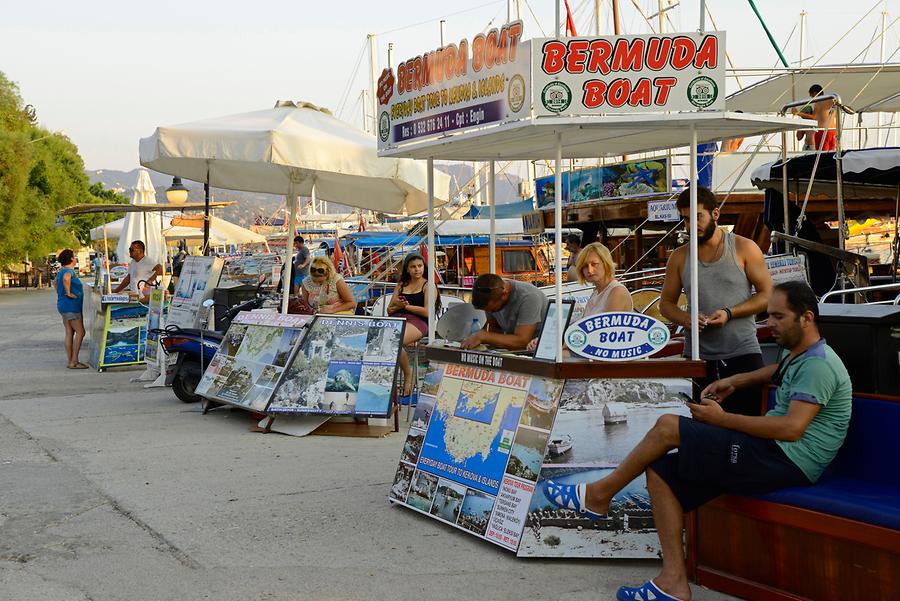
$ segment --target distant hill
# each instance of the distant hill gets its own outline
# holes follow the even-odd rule
[[[283,207],[284,201],[283,197],[269,194],[254,193],[214,188],[210,191],[212,199],[218,201],[234,201],[236,204],[216,212],[225,219],[246,227],[253,224],[258,216],[265,218],[273,217]],[[138,177],[138,169],[127,171],[101,169],[85,171],[91,183],[101,182],[106,188],[115,190],[130,199]],[[436,168],[451,174],[451,198],[458,203],[459,187],[464,185],[472,178],[473,170],[471,164],[465,163],[436,164]],[[520,179],[513,175],[504,174],[497,178],[496,192],[498,204],[518,200],[518,186]],[[172,176],[150,171],[150,177],[156,191],[158,201],[165,202],[165,190],[172,184]],[[203,184],[184,180],[184,185],[189,189],[188,202],[204,202]],[[328,203],[329,212],[340,213],[352,211],[351,207],[333,203]]]

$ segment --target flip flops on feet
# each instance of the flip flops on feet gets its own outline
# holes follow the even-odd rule
[[[616,597],[617,601],[684,601],[665,592],[656,585],[652,579],[639,587],[620,587],[617,592]]]
[[[573,510],[593,520],[601,519],[605,517],[603,514],[599,514],[586,508],[585,502],[586,492],[586,484],[582,483],[571,485],[557,483],[551,480],[547,480],[544,484],[544,491],[545,495],[551,503],[559,508]]]
[[[90,367],[89,366],[83,363],[79,362],[76,363],[67,365],[67,369],[87,369]]]

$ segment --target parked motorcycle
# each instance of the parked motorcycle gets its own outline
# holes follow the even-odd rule
[[[199,402],[202,397],[195,392],[205,369],[213,359],[224,337],[225,331],[206,330],[193,328],[182,328],[173,325],[155,331],[159,336],[165,354],[179,353],[173,370],[167,372],[166,385],[170,385],[178,399],[185,403]],[[238,313],[261,307],[266,297],[258,296],[235,306],[225,312],[223,319],[225,330]],[[209,300],[203,304],[208,308],[212,308],[213,302]]]

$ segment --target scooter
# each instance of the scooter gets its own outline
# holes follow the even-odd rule
[[[159,335],[163,350],[166,354],[179,353],[173,370],[167,371],[166,384],[171,386],[177,398],[186,404],[201,401],[201,396],[195,392],[205,370],[214,357],[222,342],[225,332],[192,328],[181,328],[175,325],[154,331]],[[256,297],[234,306],[226,312],[223,318],[226,330],[232,319],[242,311],[247,311],[261,307],[266,298],[258,295]],[[211,308],[214,303],[210,299],[204,302],[204,307]]]

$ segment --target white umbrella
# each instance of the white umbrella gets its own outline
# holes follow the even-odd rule
[[[287,247],[291,248],[297,196],[311,196],[351,206],[391,213],[419,212],[428,207],[428,176],[425,166],[408,159],[378,158],[376,139],[312,105],[287,101],[278,103],[271,109],[199,121],[181,125],[157,128],[153,135],[140,141],[140,161],[142,165],[161,172],[228,189],[287,195],[290,212]],[[441,173],[434,185],[436,204],[445,202],[449,194],[449,176]],[[290,261],[285,253],[285,292],[290,284]],[[283,311],[287,306],[287,293],[283,300]]]
[[[215,244],[242,244],[265,243],[267,239],[262,235],[217,217],[210,217],[210,243]],[[195,240],[203,238],[202,217],[194,218],[187,217],[182,219],[197,219],[197,224],[172,226],[172,221],[179,213],[164,214],[164,212],[161,216],[161,227],[163,236],[167,241],[176,240]],[[120,238],[126,220],[122,218],[106,224],[106,233],[108,238]],[[103,240],[103,226],[99,226],[91,230],[91,240]]]
[[[159,214],[154,212],[129,212],[123,219],[124,223],[120,232],[117,248],[117,253],[121,261],[126,261],[129,256],[128,249],[131,243],[136,240],[144,241],[146,254],[154,263],[165,264],[166,251],[161,232],[161,222]],[[145,169],[140,169],[132,200],[135,205],[156,203],[155,190],[150,179],[149,172]]]

